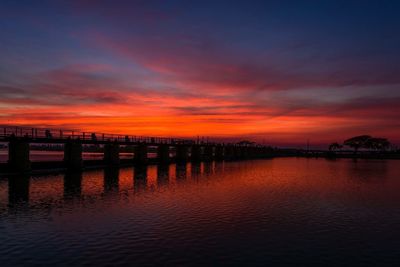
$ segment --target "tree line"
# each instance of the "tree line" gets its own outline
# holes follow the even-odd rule
[[[379,151],[384,151],[388,150],[391,146],[391,144],[388,139],[379,137],[374,137],[367,135],[359,135],[361,136],[356,136],[348,139],[343,142],[343,144],[340,144],[336,142],[332,143],[329,147],[329,151],[335,151],[341,149],[345,146],[349,147],[353,149],[355,153],[357,153],[359,149],[365,149]]]

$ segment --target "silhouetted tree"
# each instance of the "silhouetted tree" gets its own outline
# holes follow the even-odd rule
[[[332,143],[329,147],[329,151],[334,151],[342,148],[343,146],[336,142]]]
[[[371,139],[371,136],[367,135],[362,135],[360,136],[352,137],[352,138],[345,140],[343,144],[346,146],[348,146],[354,149],[354,152],[357,153],[360,148],[366,147],[366,145],[369,139]]]
[[[389,148],[391,144],[390,143],[386,138],[377,138],[371,137],[365,144],[365,148],[376,150],[384,151]]]

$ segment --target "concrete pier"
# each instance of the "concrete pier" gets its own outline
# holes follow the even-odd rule
[[[29,142],[27,140],[19,139],[20,140],[15,139],[11,139],[9,143],[8,150],[9,155],[8,164],[10,171],[14,172],[18,172],[21,173],[29,171],[31,169],[31,165],[29,156],[30,152]]]
[[[84,166],[91,167],[103,165],[110,167],[117,166],[121,163],[128,164],[145,165],[151,163],[167,164],[173,162],[186,163],[190,160],[197,163],[203,161],[209,162],[214,161],[247,159],[280,156],[270,147],[243,142],[226,144],[222,143],[212,143],[199,139],[195,140],[158,137],[150,137],[97,133],[80,132],[63,130],[57,131],[44,128],[40,129],[19,127],[6,127],[1,128],[0,142],[9,143],[9,154],[8,163],[0,164],[0,171],[18,173],[28,172],[32,169],[39,170],[50,168],[59,169],[64,167],[71,171],[81,170]],[[64,144],[64,158],[63,162],[56,161],[30,162],[30,144],[45,144],[50,147],[46,151]],[[86,145],[99,148],[104,145],[104,155],[103,160],[89,159],[84,163],[83,158],[83,149]],[[118,151],[131,152],[135,152],[133,159],[121,159]],[[148,151],[155,152],[152,147],[157,148],[157,158],[148,158]],[[176,151],[175,156],[170,158],[171,151]],[[300,155],[300,151],[292,154]]]
[[[225,147],[225,151],[224,156],[225,160],[234,160],[235,158],[235,147],[231,145],[229,145]]]
[[[120,161],[119,154],[119,144],[117,143],[109,143],[104,145],[104,160],[105,164],[110,165],[119,165]]]
[[[199,145],[193,145],[191,148],[191,161],[196,162],[201,161],[202,159],[202,147]]]
[[[169,163],[170,161],[170,149],[169,145],[165,144],[164,144],[157,146],[157,157],[159,162],[162,163]]]
[[[78,141],[71,141],[73,140],[66,142],[64,146],[64,161],[65,167],[71,170],[78,170],[82,169],[83,165],[82,156],[83,147],[82,149],[82,143]]]
[[[214,159],[214,146],[210,145],[206,145],[208,146],[205,146],[204,151],[204,160],[207,161],[213,161]]]
[[[234,150],[233,148],[234,154],[233,159],[236,160],[242,159],[242,147],[238,146],[234,146]]]
[[[148,148],[146,144],[140,144],[136,146],[134,152],[134,159],[135,163],[145,164],[148,162],[148,158],[147,154],[148,150],[146,149]]]
[[[215,159],[219,161],[223,160],[224,158],[224,150],[225,150],[223,145],[217,145],[215,148]]]
[[[249,147],[243,146],[244,147],[240,147],[240,159],[245,159],[249,158]]]
[[[180,146],[176,146],[176,161],[179,163],[183,163],[187,162],[189,158],[188,147],[189,146],[183,145],[178,145]]]

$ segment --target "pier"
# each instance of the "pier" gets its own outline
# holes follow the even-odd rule
[[[43,128],[32,128],[13,126],[1,126],[0,131],[0,143],[7,143],[8,151],[8,162],[2,165],[1,172],[22,173],[36,169],[57,167],[69,170],[80,170],[93,165],[110,166],[118,166],[122,164],[145,165],[150,163],[165,164],[173,162],[181,163],[209,161],[240,160],[271,157],[268,147],[254,144],[240,144],[197,141],[189,139],[141,136],[87,132],[82,132],[67,130],[59,130]],[[31,162],[30,157],[31,144],[63,145],[64,156],[62,162]],[[88,145],[96,146],[103,154],[103,160],[83,160],[84,146]],[[133,149],[132,158],[128,159],[120,159],[121,147],[129,147]],[[149,148],[156,152],[156,158],[149,158]]]

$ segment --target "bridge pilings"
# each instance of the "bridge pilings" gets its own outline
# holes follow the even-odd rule
[[[217,145],[215,148],[215,159],[219,161],[223,160],[224,158],[224,151],[225,149],[223,145]]]
[[[170,161],[170,146],[167,144],[162,144],[157,147],[157,157],[159,162],[162,163],[169,163]]]
[[[240,157],[238,158],[242,159],[246,159],[249,158],[249,147],[244,146],[239,148],[240,152]]]
[[[83,149],[81,141],[71,140],[65,143],[64,148],[64,161],[65,167],[71,170],[78,170],[82,169],[83,165],[82,155]]]
[[[146,164],[148,161],[148,157],[147,153],[148,151],[148,146],[145,144],[140,144],[136,146],[134,152],[134,159],[135,163],[144,164]]]
[[[108,143],[104,145],[104,162],[108,165],[119,165],[120,161],[119,152],[119,144],[117,143]]]
[[[196,162],[201,161],[202,159],[202,147],[199,145],[193,145],[191,148],[191,161]]]
[[[231,145],[229,145],[225,147],[224,152],[224,159],[227,160],[234,160],[235,156],[235,152],[234,149],[235,147]]]
[[[176,161],[179,163],[184,163],[188,161],[189,157],[188,146],[184,145],[179,145],[177,146],[176,147]]]
[[[214,146],[212,145],[208,145],[204,147],[204,160],[207,161],[213,161],[214,159]]]
[[[16,172],[22,173],[25,172],[30,171],[31,167],[31,164],[29,156],[30,152],[30,148],[28,140],[22,139],[11,139],[8,146],[9,155],[8,162],[8,166],[11,171]]]

